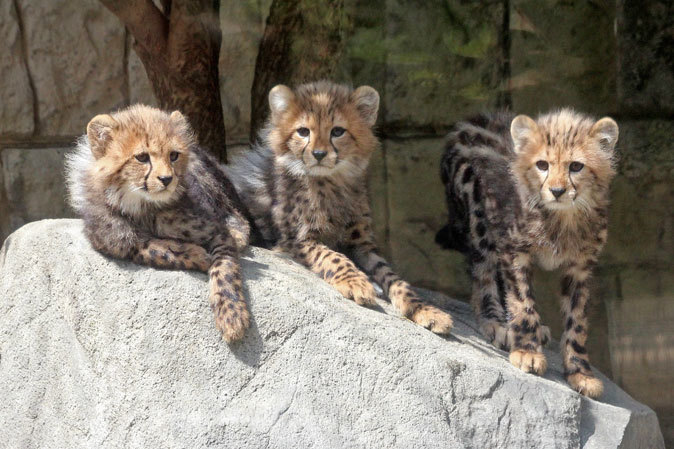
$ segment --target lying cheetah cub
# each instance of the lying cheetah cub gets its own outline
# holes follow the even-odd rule
[[[588,329],[586,307],[589,299],[588,279],[607,237],[607,215],[610,181],[614,175],[614,150],[618,135],[618,125],[608,117],[597,121],[568,109],[539,116],[536,121],[522,114],[514,118],[508,114],[483,115],[456,125],[449,135],[442,163],[442,180],[445,185],[450,224],[438,233],[437,241],[468,254],[472,270],[473,286],[472,301],[482,333],[494,344],[510,351],[510,362],[526,372],[543,373],[548,365],[541,349],[550,332],[541,324],[535,305],[530,281],[532,264],[535,260],[544,269],[562,268],[563,274],[561,287],[564,328],[561,343],[565,375],[570,386],[589,397],[598,397],[603,391],[602,382],[592,374],[585,345]]]
[[[228,172],[241,197],[247,205],[268,245],[275,245],[290,254],[334,287],[344,296],[366,306],[375,304],[376,292],[366,275],[371,275],[382,288],[397,310],[411,320],[437,333],[448,334],[453,322],[449,314],[420,300],[409,284],[398,277],[378,253],[373,237],[366,187],[366,171],[371,154],[379,145],[372,131],[379,105],[379,94],[372,88],[365,85],[355,90],[327,82],[302,85],[294,91],[283,85],[275,86],[269,93],[271,116],[259,144],[228,168]]]
[[[177,111],[170,114],[146,106],[136,105],[117,113],[95,116],[87,126],[87,134],[81,137],[75,150],[67,159],[67,178],[71,204],[84,220],[86,233],[94,248],[110,256],[160,268],[197,270],[209,273],[210,304],[215,316],[216,325],[228,342],[242,338],[249,323],[249,314],[244,299],[238,261],[238,252],[248,244],[249,226],[242,212],[236,192],[212,157],[196,145],[192,130],[183,115]]]

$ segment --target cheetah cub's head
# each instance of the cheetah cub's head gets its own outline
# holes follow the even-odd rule
[[[319,82],[303,85],[294,90],[282,85],[275,86],[269,93],[269,101],[271,112],[269,128],[269,141],[278,161],[285,166],[288,172],[296,176],[329,176],[341,172],[348,174],[362,174],[366,169],[372,152],[378,145],[372,130],[376,120],[379,103],[379,96],[376,90],[368,86],[362,86],[354,90],[344,86],[326,82]]]
[[[589,210],[605,197],[611,180],[615,173],[614,164],[614,151],[618,136],[618,126],[613,119],[606,117],[597,121],[568,109],[563,109],[559,111],[540,116],[536,121],[522,114],[514,118],[511,124],[511,133],[517,158],[514,167],[514,173],[526,191],[530,207],[540,205],[551,210],[572,210],[576,209]]]
[[[185,117],[178,111],[169,114],[154,108],[142,105],[136,105],[116,113],[95,116],[87,125],[87,135],[91,151],[96,160],[94,170],[95,176],[105,189],[107,200],[111,205],[132,213],[147,203],[161,205],[176,199],[182,189],[181,180],[187,168],[189,149],[195,144],[193,134]]]

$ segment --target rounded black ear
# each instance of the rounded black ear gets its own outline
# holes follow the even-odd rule
[[[369,86],[362,86],[353,91],[352,98],[361,116],[370,127],[374,126],[377,116],[380,98],[378,92],[373,88]]]
[[[538,126],[534,120],[525,115],[517,115],[511,123],[510,132],[513,140],[515,153],[518,153],[525,144],[534,138],[535,135],[538,131]]]
[[[284,85],[277,85],[271,89],[268,97],[272,120],[276,119],[289,109],[295,99],[295,95],[290,88]]]
[[[108,144],[112,139],[112,132],[118,125],[114,118],[108,114],[102,114],[94,117],[87,125],[87,135],[92,153],[97,160],[104,155],[107,149]]]
[[[604,117],[596,122],[591,129],[590,134],[592,137],[597,139],[601,149],[607,152],[613,152],[619,136],[619,129],[617,123],[609,117]]]

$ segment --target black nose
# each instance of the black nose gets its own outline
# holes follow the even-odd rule
[[[327,151],[319,150],[313,150],[312,153],[316,160],[320,162],[327,154]]]
[[[566,189],[564,188],[551,188],[549,189],[556,199],[558,199],[564,192],[565,194]]]
[[[162,183],[164,186],[168,186],[171,182],[173,178],[172,176],[159,176],[158,178]]]

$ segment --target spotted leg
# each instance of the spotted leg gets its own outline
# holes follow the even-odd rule
[[[540,317],[535,308],[535,302],[531,288],[531,279],[530,257],[527,253],[504,254],[501,259],[506,287],[506,304],[509,317],[509,330],[513,336],[510,346],[510,362],[515,366],[526,372],[531,372],[541,375],[547,370],[547,362],[542,350],[542,345],[544,337],[544,332],[540,323]]]
[[[410,320],[438,334],[449,334],[453,324],[450,314],[435,306],[422,301],[408,283],[400,278],[391,268],[385,259],[378,254],[370,223],[367,214],[362,221],[354,224],[347,229],[347,246],[357,264],[380,285],[396,310]]]
[[[365,274],[357,268],[351,260],[343,254],[333,250],[324,245],[312,240],[294,241],[286,240],[279,245],[289,252],[299,261],[309,268],[336,289],[345,297],[353,300],[359,305],[370,306],[376,304],[376,294],[374,288]]]
[[[480,331],[487,340],[495,346],[504,350],[509,350],[513,336],[509,330],[509,326],[506,318],[505,295],[505,288],[502,273],[499,268],[498,255],[494,252],[480,253],[473,251],[471,257],[471,267],[473,284],[472,288],[471,301]]]
[[[591,273],[591,267],[597,262],[593,260],[571,265],[567,268],[562,279],[562,309],[564,316],[564,330],[561,340],[561,352],[563,360],[564,372],[568,383],[577,391],[587,396],[595,398],[601,395],[603,391],[603,384],[592,372],[587,351],[585,345],[587,339],[588,327],[586,310],[589,299],[589,289],[587,285],[587,281]]]
[[[124,218],[111,216],[107,218],[105,225],[90,224],[85,228],[91,243],[98,250],[110,256],[121,259],[129,259],[139,264],[168,269],[196,270],[206,272],[210,266],[212,260],[207,250],[199,245],[171,238],[156,238],[146,233],[138,232]]]

